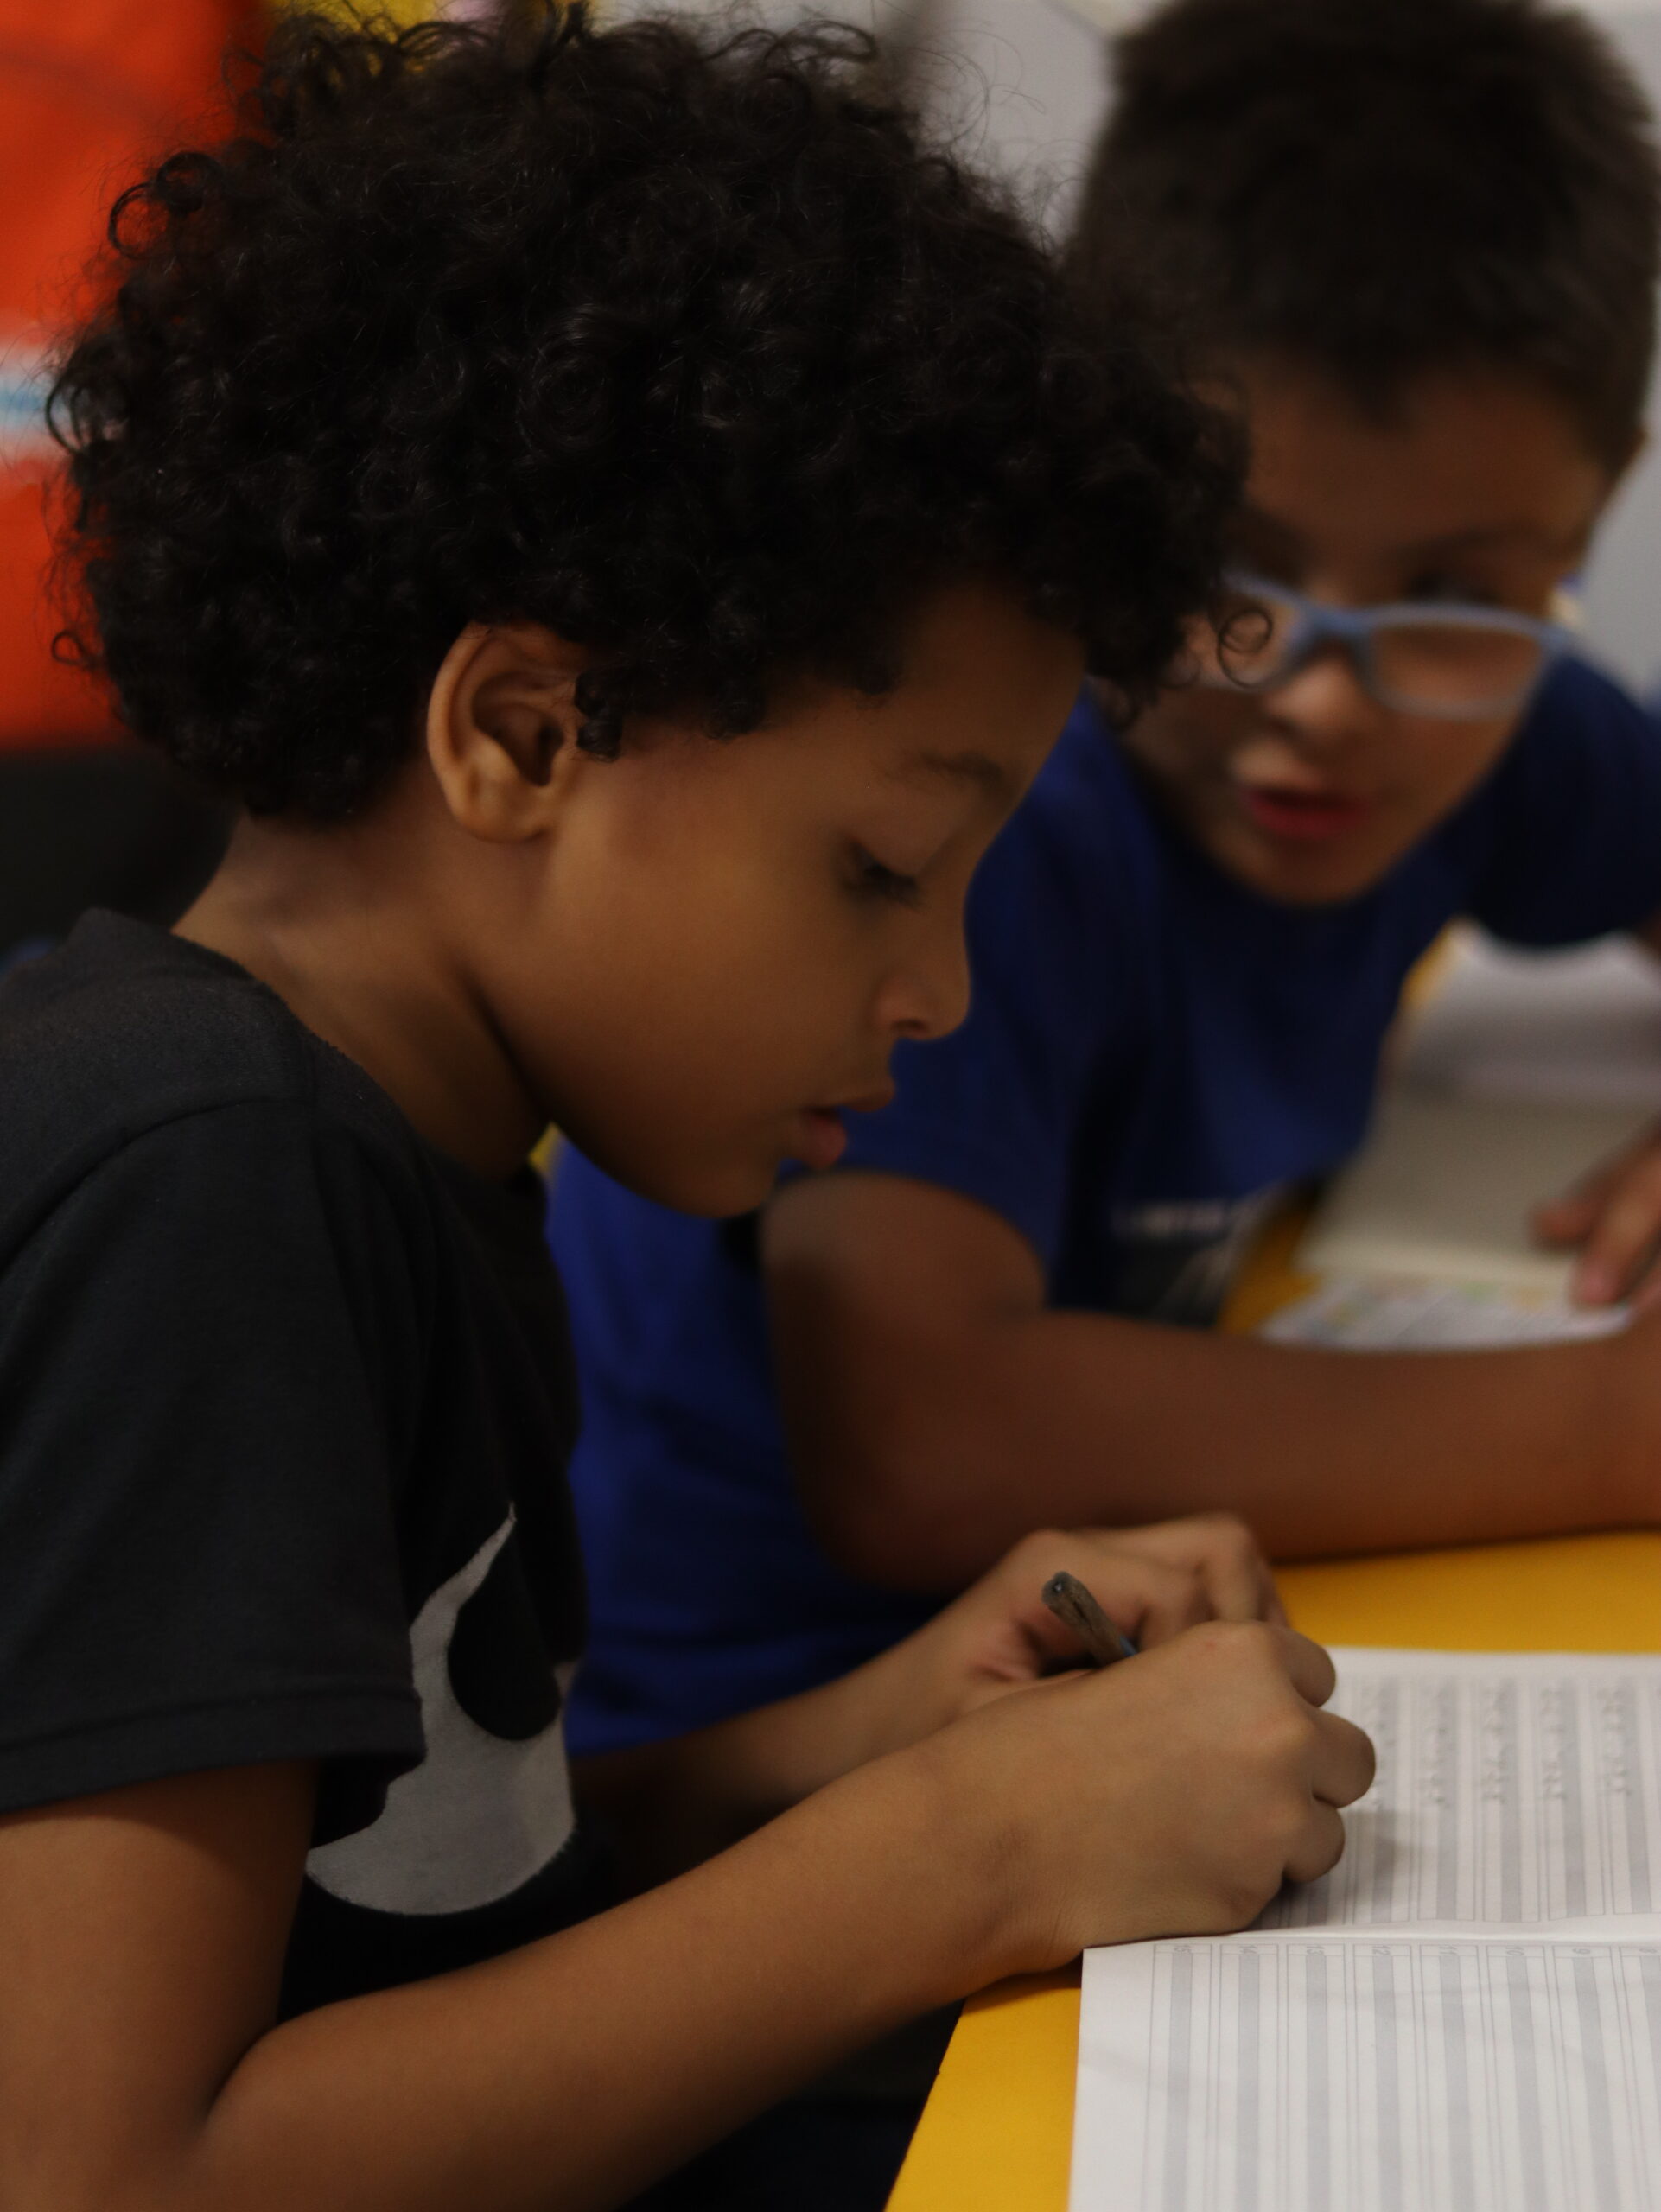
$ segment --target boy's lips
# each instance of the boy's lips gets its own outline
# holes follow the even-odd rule
[[[847,1146],[848,1134],[843,1117],[848,1112],[869,1112],[880,1110],[893,1101],[894,1087],[890,1082],[880,1089],[848,1100],[837,1106],[808,1108],[796,1116],[802,1140],[792,1147],[792,1156],[811,1169],[824,1169],[835,1166]]]
[[[1276,839],[1316,842],[1338,836],[1359,826],[1372,810],[1372,801],[1328,791],[1311,790],[1297,786],[1241,782],[1236,786],[1240,804],[1253,825]]]
[[[793,1155],[809,1169],[824,1169],[835,1166],[848,1144],[847,1130],[839,1113],[834,1109],[811,1108],[805,1109],[796,1117],[802,1134],[800,1141],[792,1146]]]

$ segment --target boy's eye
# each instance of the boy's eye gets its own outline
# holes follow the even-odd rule
[[[890,868],[862,846],[855,844],[850,848],[854,871],[854,887],[859,895],[904,906],[916,906],[921,894],[919,878]]]

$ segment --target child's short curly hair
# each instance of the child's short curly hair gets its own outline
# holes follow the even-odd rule
[[[1187,321],[1191,340],[1226,366],[1251,355],[1317,368],[1369,411],[1387,413],[1410,382],[1437,372],[1497,368],[1554,394],[1596,455],[1617,470],[1632,456],[1649,381],[1661,259],[1661,184],[1654,122],[1642,89],[1597,23],[1559,0],[1169,0],[1114,46],[1116,104],[1083,192],[1071,257],[1085,284],[1158,293]]]
[[[898,630],[922,590],[971,574],[1007,581],[1035,612],[1083,637],[1094,670],[1134,699],[1155,684],[1209,588],[1215,532],[1235,481],[1227,434],[1158,372],[1127,334],[1095,330],[999,194],[921,139],[916,120],[874,91],[867,40],[824,25],[786,35],[649,22],[598,31],[577,6],[514,29],[283,22],[248,98],[245,134],[213,150],[176,153],[115,207],[108,302],[73,345],[53,396],[76,497],[67,541],[93,618],[66,636],[106,668],[130,727],[252,810],[338,817],[360,804],[414,747],[423,696],[450,641],[471,620],[531,620],[589,650],[581,743],[609,754],[633,712],[692,711],[717,735],[754,727],[780,674],[816,675],[879,692],[896,678]]]

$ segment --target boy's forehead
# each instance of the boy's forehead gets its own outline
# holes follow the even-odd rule
[[[1607,469],[1589,450],[1566,408],[1533,382],[1491,371],[1429,375],[1406,387],[1387,409],[1368,410],[1318,371],[1279,365],[1251,367],[1238,378],[1251,431],[1251,456],[1246,507],[1252,526],[1297,540],[1295,550],[1432,555],[1465,550],[1529,553],[1575,558],[1610,486]]]

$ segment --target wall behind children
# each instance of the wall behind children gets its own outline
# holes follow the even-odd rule
[[[983,143],[987,154],[1021,176],[1052,223],[1065,222],[1072,185],[1111,95],[1102,54],[1102,31],[1126,27],[1149,10],[1149,0],[823,0],[815,10],[873,25],[915,55],[918,77],[936,105]],[[1584,597],[1588,643],[1594,652],[1646,696],[1661,691],[1661,375],[1650,404],[1653,443],[1632,474],[1601,535],[1586,576]],[[1661,111],[1661,0],[1582,0],[1619,44]],[[614,15],[660,10],[666,0],[612,0]],[[780,21],[810,11],[791,0],[771,0],[761,11]],[[699,15],[710,12],[710,0],[667,0],[667,3]],[[1367,0],[1333,0],[1333,4],[1365,5]]]

